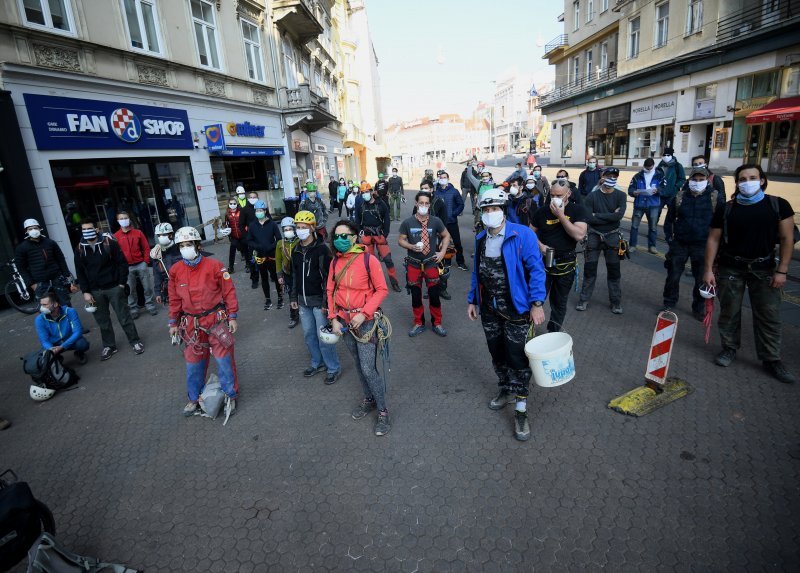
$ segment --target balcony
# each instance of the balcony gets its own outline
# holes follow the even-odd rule
[[[617,78],[617,69],[615,65],[605,70],[597,70],[593,73],[591,78],[587,77],[579,78],[565,85],[555,87],[553,90],[541,96],[539,100],[538,108],[546,107],[558,101],[572,97],[586,91],[600,87],[609,81]]]
[[[350,143],[355,143],[361,145],[365,145],[366,139],[364,132],[359,129],[356,125],[350,122],[347,122],[343,124],[344,137],[345,145],[349,146]]]
[[[549,58],[550,54],[558,49],[564,49],[569,46],[568,35],[564,34],[558,36],[546,44],[545,47],[543,59]]]
[[[292,127],[304,127],[312,131],[326,127],[337,121],[336,117],[330,113],[328,99],[313,92],[308,84],[302,84],[295,88],[279,88],[279,102],[284,111],[286,124]]]
[[[319,36],[323,31],[322,23],[317,19],[310,0],[272,0],[272,9],[275,22],[277,26],[295,36],[303,44]]]
[[[800,0],[774,0],[771,2],[759,3],[719,18],[717,25],[716,42],[720,43],[733,40],[743,40],[752,35],[783,27],[796,25],[800,18]]]

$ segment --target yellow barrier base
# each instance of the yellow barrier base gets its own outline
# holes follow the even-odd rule
[[[678,378],[670,377],[660,392],[646,385],[634,389],[614,399],[608,404],[608,408],[623,414],[640,417],[650,413],[659,408],[685,396],[691,392],[691,388],[686,381]]]

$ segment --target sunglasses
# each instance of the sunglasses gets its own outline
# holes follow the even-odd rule
[[[334,239],[346,239],[353,236],[357,236],[353,233],[344,233],[340,234],[335,234],[333,235]]]

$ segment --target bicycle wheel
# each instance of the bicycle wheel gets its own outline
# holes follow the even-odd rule
[[[12,279],[6,284],[4,293],[6,299],[11,306],[22,313],[29,314],[34,314],[38,311],[39,305],[34,292],[29,286],[25,295],[21,296],[18,292],[16,282]]]

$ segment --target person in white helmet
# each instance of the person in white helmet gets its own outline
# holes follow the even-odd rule
[[[72,278],[63,253],[57,243],[42,234],[41,227],[37,220],[32,218],[24,221],[25,238],[17,246],[15,250],[15,260],[18,268],[27,285],[33,289],[37,298],[41,298],[44,293],[50,290],[55,291],[62,306],[71,306],[70,293],[76,292],[77,288]]]
[[[290,293],[292,285],[292,252],[299,242],[299,240],[296,235],[296,226],[292,217],[284,217],[281,221],[281,231],[283,238],[279,241],[275,251],[275,260],[278,282],[284,293]],[[294,308],[290,305],[290,317],[288,325],[290,329],[296,327],[299,322],[299,308]]]
[[[175,263],[179,262],[182,258],[179,247],[174,241],[174,234],[172,224],[165,222],[157,225],[155,229],[156,240],[158,244],[150,251],[150,256],[153,262],[154,291],[156,294],[156,302],[159,304],[167,305],[169,299],[168,294],[169,270]],[[201,249],[200,254],[207,257],[212,255]]]

